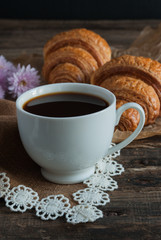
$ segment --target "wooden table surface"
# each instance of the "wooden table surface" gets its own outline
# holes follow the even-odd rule
[[[3,199],[0,199],[0,240],[6,240],[10,239],[15,240],[31,239],[55,240],[57,239],[62,240],[75,239],[73,240],[116,239],[116,240],[123,239],[125,240],[130,239],[144,240],[151,239],[161,239],[161,136],[156,136],[148,139],[134,141],[127,147],[122,150],[120,157],[116,160],[124,165],[125,171],[121,176],[115,177],[119,185],[118,189],[110,193],[111,203],[101,208],[105,216],[93,223],[73,225],[66,223],[65,218],[59,218],[55,221],[43,221],[36,217],[33,210],[22,213],[13,213],[6,207]],[[148,25],[152,27],[157,27],[160,22],[159,20],[125,21],[40,21],[0,20],[0,55],[3,54],[9,61],[24,53],[35,53],[42,54],[42,49],[45,42],[55,34],[61,31],[82,27],[88,28],[98,33],[107,40],[111,47],[124,48],[128,47],[144,27]]]

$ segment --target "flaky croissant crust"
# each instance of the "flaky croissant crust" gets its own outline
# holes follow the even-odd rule
[[[97,62],[98,66],[102,66],[103,64],[111,59],[111,49],[105,39],[104,39],[99,35],[92,31],[83,28],[79,29],[73,29],[69,31],[63,32],[60,33],[56,35],[45,44],[44,49],[44,58],[46,59],[47,56],[52,52],[64,47],[69,46],[81,48],[85,50],[93,56],[93,57]]]
[[[121,131],[131,131],[133,132],[137,127],[140,120],[140,116],[137,110],[132,108],[131,108],[129,109],[128,109],[124,112],[123,113],[121,116],[119,123],[116,127],[116,129],[120,130]],[[117,110],[120,107],[124,104],[127,103],[125,100],[117,100],[116,105]]]
[[[92,84],[101,85],[102,82],[106,79],[112,76],[117,75],[124,75],[140,79],[153,87],[158,95],[160,100],[161,100],[161,64],[158,62],[149,58],[139,57],[128,55],[124,55],[117,58],[113,59],[109,62],[105,64],[101,67],[93,74],[91,78],[91,82]]]
[[[145,125],[149,124],[154,123],[155,119],[159,116],[160,106],[160,102],[158,97],[154,89],[150,86],[142,81],[142,80],[129,77],[116,75],[110,78],[103,82],[100,86],[104,87],[108,89],[114,93],[116,97],[118,102],[123,100],[127,102],[135,102],[139,104],[143,107],[145,114]]]
[[[97,63],[93,57],[86,51],[85,50],[80,48],[76,48],[68,46],[68,47],[61,48],[54,52],[49,55],[46,59],[44,63],[43,70],[42,69],[44,78],[48,81],[49,75],[52,70],[60,64],[66,63],[70,63],[77,66],[83,73],[85,77],[86,80],[85,80],[88,84],[90,81],[90,76],[98,67]],[[64,74],[64,78],[66,77]]]
[[[91,79],[91,83],[97,85],[107,88],[115,94],[117,101],[117,107],[121,106],[122,102],[136,102],[142,106],[145,112],[145,125],[152,124],[161,112],[160,106],[161,98],[161,65],[160,63],[149,58],[140,57],[125,55],[117,58],[113,59],[109,62],[105,64],[93,73]],[[118,128],[124,130],[128,130],[133,131],[139,123],[139,119],[137,111],[131,109],[123,113]]]
[[[53,68],[49,74],[48,81],[50,83],[54,83],[69,82],[73,82],[86,83],[86,80],[84,75],[80,68],[73,64],[69,63],[58,64],[55,68]]]

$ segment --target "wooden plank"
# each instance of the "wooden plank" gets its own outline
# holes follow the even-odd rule
[[[121,29],[126,29],[132,31],[136,28],[139,32],[144,26],[149,25],[153,27],[156,27],[160,22],[160,20],[108,20],[95,20],[97,21],[91,20],[73,20],[75,21],[67,20],[18,20],[0,19],[0,29],[6,30],[19,29],[37,29],[35,30],[42,29],[47,29],[45,28],[52,29],[54,28],[61,32],[63,28],[64,29],[75,27],[73,28],[80,27],[90,27],[93,29],[100,29],[98,30],[104,29],[105,32],[108,28],[120,30]]]
[[[112,193],[111,203],[102,208],[104,214],[104,218],[99,220],[95,223],[79,224],[74,226],[66,223],[64,219],[58,219],[55,221],[49,221],[45,222],[38,219],[34,216],[34,212],[32,211],[23,214],[17,213],[11,214],[7,208],[2,206],[2,211],[0,217],[1,226],[3,230],[0,234],[1,239],[25,239],[27,235],[29,239],[71,239],[71,235],[75,239],[107,239],[107,234],[111,236],[113,240],[114,239],[121,239],[121,237],[126,236],[128,237],[123,239],[143,239],[138,237],[140,233],[143,238],[148,237],[154,237],[153,239],[158,239],[154,236],[159,236],[160,229],[159,228],[161,222],[160,217],[160,206],[161,194],[149,192],[150,193],[140,192],[130,193],[126,191],[118,191],[116,195],[116,191]],[[2,238],[6,236],[12,236],[12,238]],[[158,202],[154,201],[152,202],[153,199],[158,199]],[[8,220],[7,213],[10,217]]]
[[[103,37],[105,37],[113,46],[120,45],[120,46],[125,42],[127,46],[136,38],[139,33],[145,26],[150,24],[151,26],[155,27],[159,24],[159,20],[147,21],[137,21],[139,20],[133,21],[32,21],[0,20],[0,49],[7,48],[14,48],[16,43],[20,48],[27,47],[25,48],[36,47],[42,47],[47,40],[58,32],[68,30],[72,28],[76,28],[85,27],[97,32]]]
[[[0,49],[7,48],[5,49],[10,49],[14,48],[18,46],[20,48],[26,48],[43,47],[46,42],[56,34],[59,32],[54,29],[49,31],[39,30],[24,30],[22,31],[18,30],[10,31],[8,30],[4,32],[4,30],[0,30],[0,37],[1,35],[0,42]],[[129,46],[139,34],[139,31],[134,31],[130,34],[125,30],[106,30],[105,34],[104,31],[93,30],[99,34],[108,41],[109,44],[113,47],[120,47],[118,48]]]

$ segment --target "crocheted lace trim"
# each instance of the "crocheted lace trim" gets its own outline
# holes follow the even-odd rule
[[[120,156],[120,151],[115,153],[102,159],[96,164],[95,169],[95,173],[89,178],[84,181],[84,185],[87,185],[87,188],[82,189],[72,194],[75,201],[79,204],[71,208],[71,206],[68,198],[66,198],[63,194],[46,196],[47,197],[40,200],[37,192],[30,188],[23,185],[20,185],[11,189],[10,188],[10,180],[6,173],[0,173],[0,198],[4,198],[6,206],[10,208],[11,211],[20,212],[24,212],[35,207],[36,215],[43,220],[54,220],[65,215],[67,223],[75,224],[80,223],[93,222],[98,219],[103,217],[103,212],[96,207],[100,206],[105,205],[110,202],[110,198],[107,191],[113,191],[118,188],[118,183],[110,176],[121,175],[124,170],[123,166],[112,159]]]

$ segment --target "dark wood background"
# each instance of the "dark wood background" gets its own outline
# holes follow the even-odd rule
[[[86,240],[101,240],[105,239],[126,240],[146,240],[150,239],[157,240],[161,240],[161,136],[157,136],[147,139],[135,141],[121,151],[121,156],[116,160],[124,165],[126,171],[121,175],[113,178],[118,181],[119,189],[109,193],[111,202],[105,206],[101,208],[105,216],[93,223],[73,225],[66,223],[65,218],[59,218],[55,221],[43,221],[35,216],[35,211],[31,210],[24,213],[13,213],[6,207],[3,199],[0,199],[0,240],[24,240],[28,239],[59,240]],[[78,27],[85,27],[97,32],[107,40],[111,46],[121,48],[128,47],[144,27],[148,25],[152,27],[157,27],[161,20],[143,20],[131,21],[129,20],[115,21],[40,21],[0,20],[0,55],[3,54],[7,59],[12,60],[24,52],[42,54],[42,48],[46,41],[52,36],[58,32]]]

